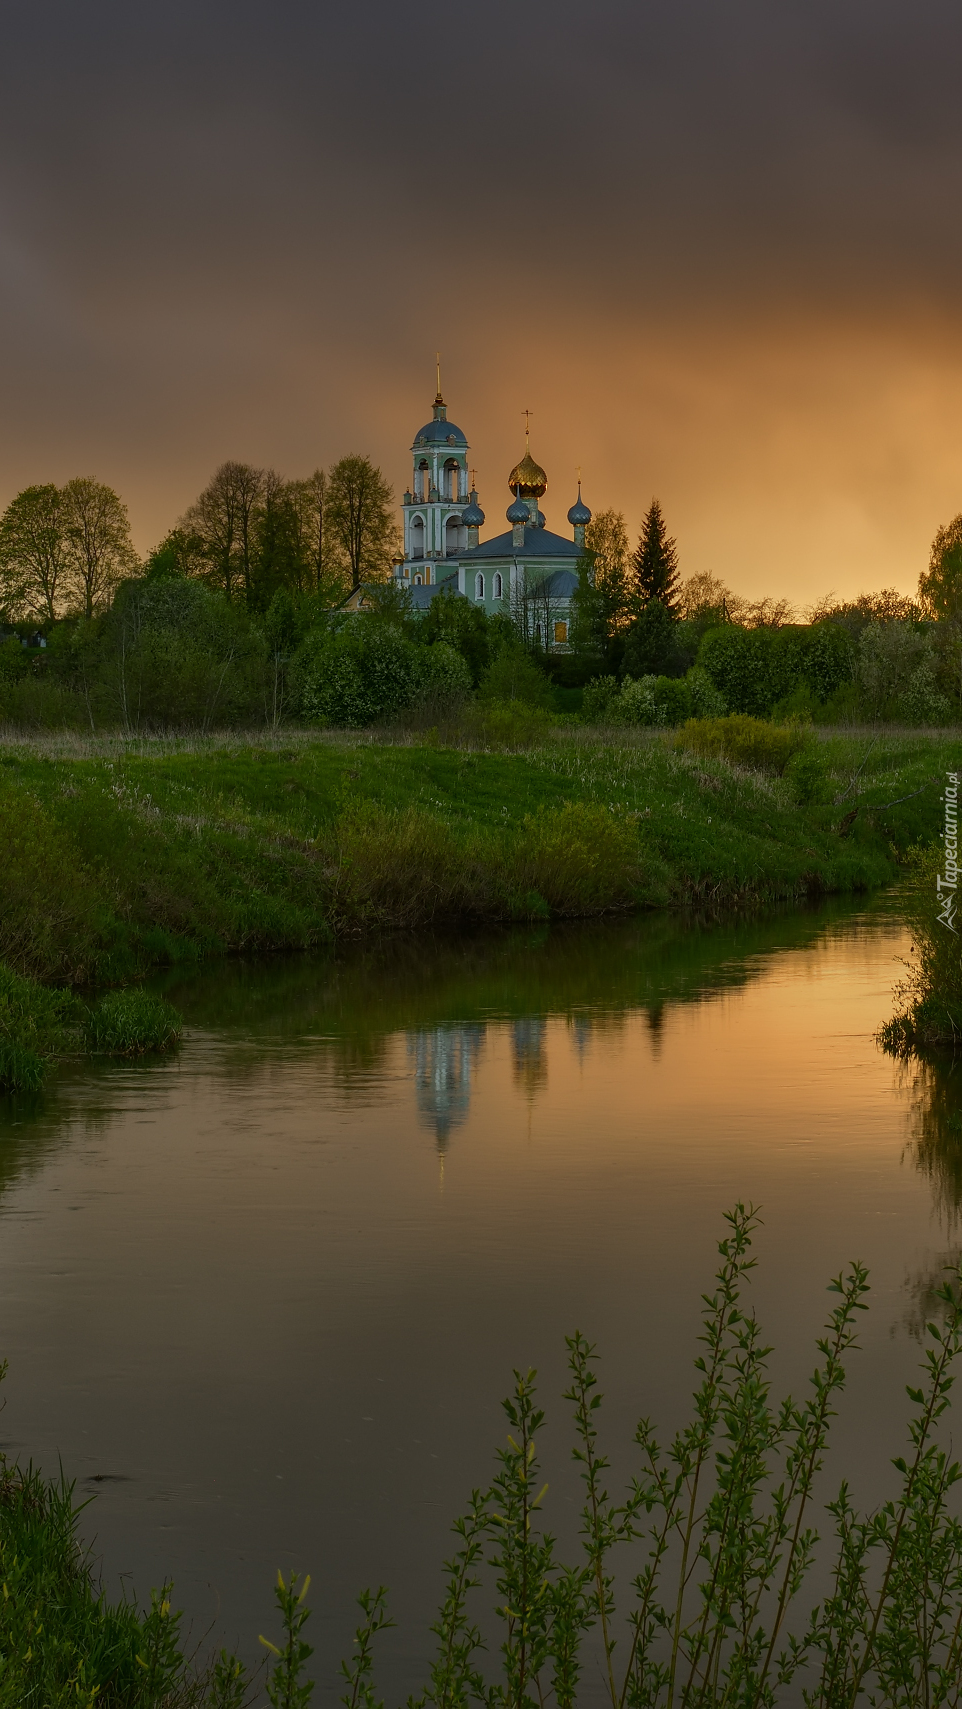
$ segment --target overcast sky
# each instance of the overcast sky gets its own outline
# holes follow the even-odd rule
[[[633,530],[655,493],[678,539],[683,573],[712,569],[741,592],[807,598],[890,584],[912,591],[936,527],[962,509],[962,10],[957,0],[549,0],[413,5],[393,0],[83,0],[6,0],[0,68],[0,503],[28,483],[91,473],[121,491],[143,550],[158,540],[226,457],[302,475],[350,450],[370,453],[402,493],[414,431],[429,416],[438,346],[449,413],[468,436],[490,532],[502,527],[508,470],[523,448],[523,409],[532,410],[532,449],[548,471],[547,522],[563,530],[579,464],[589,505],[623,509]]]

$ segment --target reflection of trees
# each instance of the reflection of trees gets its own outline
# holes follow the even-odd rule
[[[483,1026],[439,1028],[416,1033],[408,1038],[408,1053],[415,1058],[415,1089],[417,1108],[423,1119],[433,1128],[439,1151],[443,1151],[451,1131],[466,1119],[470,1104],[473,1065],[481,1049],[485,1030]]]
[[[962,1250],[956,1247],[936,1254],[924,1267],[907,1274],[904,1286],[909,1301],[903,1320],[904,1326],[915,1339],[920,1341],[924,1338],[926,1323],[944,1319],[946,1312],[945,1302],[938,1298],[938,1290],[957,1272],[962,1254]]]
[[[907,1080],[912,1102],[909,1148],[915,1164],[932,1182],[937,1207],[951,1225],[957,1221],[962,1203],[962,1057],[946,1052],[933,1052],[924,1058],[910,1057],[902,1066],[903,1084]]]

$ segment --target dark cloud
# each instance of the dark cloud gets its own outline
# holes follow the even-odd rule
[[[941,0],[730,0],[608,0],[422,8],[390,3],[46,3],[6,5],[0,84],[0,352],[4,375],[0,498],[27,480],[95,472],[124,491],[142,544],[159,535],[223,456],[239,455],[301,471],[351,448],[369,449],[403,485],[407,445],[430,396],[432,350],[441,342],[456,412],[469,433],[495,517],[525,404],[558,501],[581,461],[595,502],[623,506],[634,523],[655,487],[670,507],[688,568],[714,568],[776,592],[893,579],[911,586],[937,522],[962,507],[959,300],[962,110],[956,96],[962,12]]]

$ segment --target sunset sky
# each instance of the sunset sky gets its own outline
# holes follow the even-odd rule
[[[297,476],[352,450],[370,453],[402,493],[414,431],[429,416],[438,347],[450,416],[467,432],[490,533],[503,527],[507,470],[521,452],[524,408],[532,410],[532,450],[548,471],[547,523],[563,530],[579,464],[589,505],[624,509],[632,531],[655,494],[678,541],[683,574],[712,570],[741,592],[807,600],[889,584],[913,592],[935,528],[962,510],[962,102],[962,8],[948,0],[548,0],[418,7],[387,0],[164,0],[7,0],[0,82],[0,504],[26,484],[88,473],[117,487],[128,504],[138,547],[155,544],[224,458],[248,460]]]

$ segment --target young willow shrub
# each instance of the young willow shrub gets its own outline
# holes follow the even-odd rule
[[[454,1524],[457,1546],[446,1564],[446,1593],[433,1631],[438,1644],[428,1681],[409,1709],[462,1709],[469,1703],[515,1709],[573,1709],[587,1668],[586,1695],[615,1709],[765,1709],[802,1703],[811,1708],[958,1709],[962,1686],[962,1525],[950,1508],[962,1470],[938,1440],[962,1340],[962,1278],[956,1273],[937,1295],[943,1323],[929,1325],[922,1383],[907,1390],[914,1406],[907,1453],[893,1461],[901,1481],[896,1495],[865,1516],[854,1508],[845,1482],[824,1508],[818,1485],[868,1283],[865,1269],[856,1263],[829,1284],[838,1302],[828,1315],[806,1397],[774,1403],[767,1371],[770,1349],[743,1298],[757,1216],[740,1204],[729,1215],[713,1292],[706,1294],[691,1420],[663,1445],[648,1418],[635,1431],[637,1467],[621,1499],[609,1494],[610,1462],[602,1450],[595,1348],[578,1332],[567,1339],[575,1460],[583,1487],[580,1558],[565,1564],[541,1519],[546,1493],[537,1450],[545,1415],[536,1402],[535,1372],[515,1372],[515,1390],[503,1404],[510,1430],[489,1490],[474,1490],[467,1513]],[[819,1553],[818,1511],[830,1514],[836,1555],[826,1594],[805,1617],[799,1611],[800,1594]],[[501,1659],[496,1680],[485,1676],[483,1639],[472,1595],[492,1585]],[[374,1703],[369,1647],[378,1622],[385,1623],[383,1591],[361,1600],[367,1618],[356,1639],[364,1664],[364,1702]]]
[[[722,718],[688,720],[675,739],[677,746],[710,757],[721,757],[748,768],[781,774],[794,755],[802,751],[811,739],[805,730],[796,726],[778,726],[744,714],[733,714]]]

